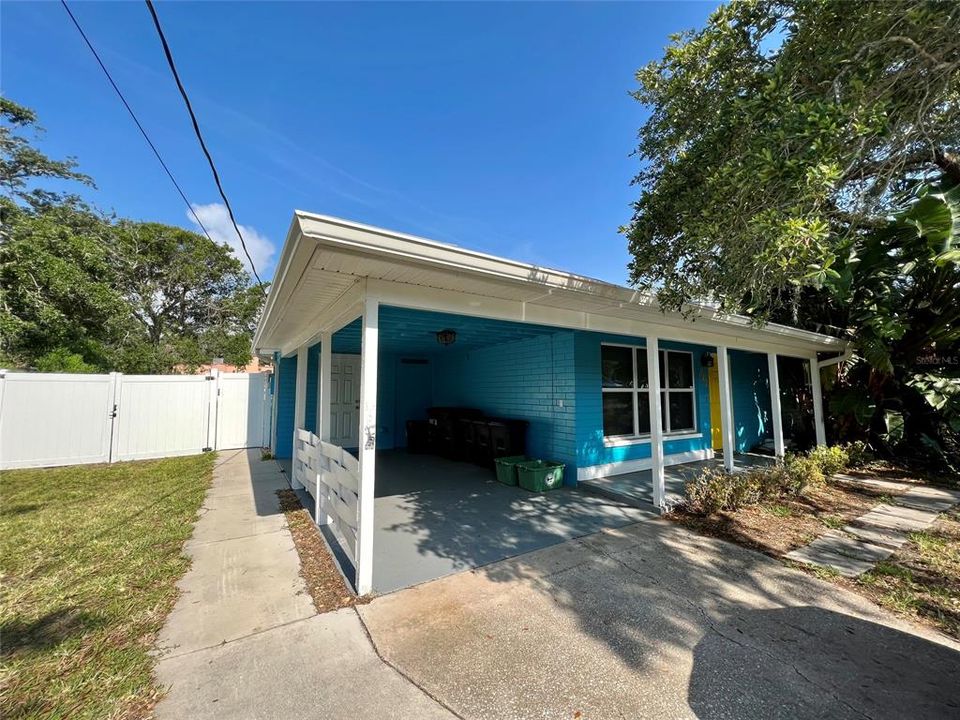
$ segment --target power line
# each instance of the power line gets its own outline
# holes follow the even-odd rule
[[[152,0],[145,0],[161,42],[168,64],[191,119],[194,131],[212,172],[216,185],[226,207],[231,221],[240,241],[243,250],[250,264],[251,269],[262,289],[263,283],[258,274],[248,250],[228,199],[224,191],[213,159],[203,139],[197,119],[186,91],[182,83],[174,62],[173,56],[163,31]]]
[[[170,170],[162,158],[158,150],[150,138],[108,70],[88,37],[71,11],[65,0],[61,0],[62,5],[116,93],[172,183],[183,200],[195,221],[211,242],[215,242],[212,238]]]

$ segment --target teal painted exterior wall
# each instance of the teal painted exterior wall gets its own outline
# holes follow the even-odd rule
[[[772,437],[768,360],[766,354],[730,350],[730,365],[735,443],[736,452],[748,452],[762,441]]]
[[[275,452],[276,458],[292,458],[295,405],[297,357],[294,356],[289,358],[275,358],[275,366],[278,370],[277,388],[275,399],[277,404],[276,423],[276,445]]]
[[[527,439],[527,452],[530,456],[567,463],[567,482],[575,483],[576,457],[576,404],[574,356],[574,332],[565,331],[468,351],[443,352],[436,356],[434,367],[434,405],[474,407],[489,415],[527,420],[529,424]]]
[[[640,442],[609,447],[604,445],[603,436],[601,349],[602,343],[616,343],[646,347],[646,338],[577,331],[575,336],[576,418],[576,465],[582,467],[650,458],[651,454],[650,442]],[[702,366],[700,359],[704,353],[714,351],[713,347],[665,341],[660,341],[660,348],[693,352],[693,362],[696,415],[696,426],[701,435],[695,439],[674,440],[664,439],[664,455],[709,449],[711,445],[709,388],[706,368]]]
[[[381,353],[378,360],[377,419],[377,448],[384,450],[398,448],[398,430],[395,420],[396,374],[396,368],[397,358],[390,354]]]
[[[430,358],[413,355],[394,355],[392,359],[394,382],[394,390],[390,400],[384,397],[384,404],[392,403],[392,408],[388,408],[384,413],[384,422],[393,421],[393,443],[396,448],[407,447],[406,425],[409,420],[427,420],[427,409],[434,405],[433,379],[434,365]]]
[[[430,333],[415,331],[414,336],[424,335],[416,352],[396,351],[411,333],[409,322],[416,312],[393,308],[387,317],[399,323],[393,330],[389,322],[381,325],[377,415],[378,449],[404,448],[406,420],[425,418],[428,406],[456,406],[475,407],[488,415],[523,419],[529,422],[527,451],[531,456],[566,462],[568,483],[575,483],[577,468],[650,458],[649,441],[606,447],[602,440],[601,343],[610,342],[645,347],[645,338],[572,330],[537,330],[542,334],[512,340],[518,335],[505,332],[503,342],[480,347],[469,345],[469,332],[495,333],[501,325],[516,325],[472,318],[457,326],[466,346],[438,347]],[[770,405],[766,355],[731,350],[731,372],[736,450],[748,451],[770,435]],[[663,341],[660,348],[692,352],[693,358],[697,437],[665,441],[665,455],[710,449],[711,445],[708,371],[701,363],[702,354],[715,351],[715,347]],[[297,357],[276,359],[277,457],[291,458]],[[306,423],[309,430],[316,431],[317,395],[320,344],[308,349]],[[359,348],[359,332],[355,322],[334,336],[333,352],[355,353]],[[427,364],[411,375],[403,366],[404,359],[427,360]]]
[[[308,362],[307,366],[305,414],[305,429],[316,434],[317,429],[318,395],[320,348],[320,344],[318,343],[308,348],[307,358]]]

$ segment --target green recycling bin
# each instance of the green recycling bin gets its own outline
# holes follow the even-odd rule
[[[564,464],[550,461],[535,460],[533,461],[518,463],[517,468],[518,481],[521,488],[534,492],[542,492],[559,488],[563,483]]]
[[[529,460],[524,454],[518,456],[506,456],[495,459],[496,478],[500,483],[511,486],[515,486],[518,484],[517,469],[518,464]]]

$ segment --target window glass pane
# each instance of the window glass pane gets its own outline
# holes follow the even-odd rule
[[[694,430],[693,393],[687,392],[670,392],[669,397],[670,417],[671,431]]]
[[[661,392],[661,403],[660,407],[661,413],[661,431],[667,431],[667,405],[668,401],[666,392]]]
[[[692,356],[689,353],[669,352],[668,357],[669,388],[693,388]]]
[[[602,386],[606,388],[627,388],[633,386],[633,370],[632,361],[633,351],[629,347],[601,346]]]
[[[661,351],[658,353],[659,359],[659,378],[660,388],[666,388],[666,377],[664,365],[664,361],[666,353],[665,351]]]
[[[603,393],[603,427],[605,436],[632,435],[634,431],[633,420],[633,393],[623,392],[624,393]]]
[[[639,388],[646,388],[649,386],[648,379],[646,348],[636,348],[637,368],[637,380]]]
[[[638,400],[638,408],[639,434],[644,435],[650,433],[650,424],[649,420],[650,416],[649,397],[647,392],[641,392],[637,394]]]

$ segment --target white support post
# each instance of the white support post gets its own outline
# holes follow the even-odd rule
[[[822,446],[826,445],[826,439],[824,419],[822,390],[821,386],[820,371],[816,357],[809,360],[811,383],[811,390],[813,403],[815,432],[817,445]]]
[[[317,436],[323,441],[329,442],[330,438],[331,416],[332,348],[332,332],[323,332],[320,336],[320,348],[317,413]],[[335,520],[323,510],[323,494],[318,490],[315,505],[315,520],[318,525],[330,525]]]
[[[728,348],[724,346],[718,346],[717,350],[721,416],[722,446],[725,469],[729,472],[734,472],[734,433]]]
[[[272,385],[271,410],[269,441],[270,451],[275,459],[276,458],[277,448],[277,434],[278,404],[280,373],[280,357],[278,353],[274,358]]]
[[[367,296],[364,301],[362,318],[359,452],[360,490],[359,494],[358,521],[359,525],[356,575],[358,595],[364,595],[372,591],[375,487],[375,462],[376,456],[378,348],[379,298]]]
[[[292,489],[298,489],[304,487],[296,478],[297,474],[296,470],[298,462],[297,457],[297,430],[305,428],[307,372],[308,360],[308,347],[304,345],[297,349],[297,358],[295,392],[295,404],[293,438],[292,467],[293,471],[290,480]]]
[[[332,333],[325,332],[320,335],[319,390],[317,427],[319,439],[330,442],[331,410],[332,349]]]
[[[661,404],[659,361],[659,348],[658,337],[648,337],[646,349],[647,353],[648,388],[650,423],[651,466],[653,493],[653,504],[659,509],[665,509],[665,488],[662,417]]]
[[[780,392],[777,356],[775,353],[768,353],[768,369],[771,410],[771,419],[774,443],[775,455],[779,460],[785,456],[785,450]]]

